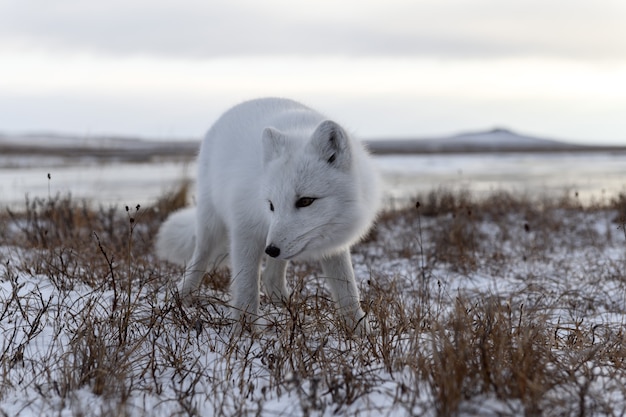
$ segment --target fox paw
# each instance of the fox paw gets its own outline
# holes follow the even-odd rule
[[[344,329],[348,334],[360,337],[365,337],[373,334],[371,328],[367,315],[361,310],[357,312],[349,315],[345,315],[341,317],[341,324]]]
[[[233,309],[231,310],[230,319],[232,323],[231,334],[233,336],[241,336],[244,334],[249,334],[256,336],[266,332],[273,327],[272,323],[264,317],[258,315],[254,315],[248,312],[244,313]]]

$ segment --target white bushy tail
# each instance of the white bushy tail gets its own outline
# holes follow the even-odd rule
[[[181,265],[187,264],[191,259],[194,252],[196,240],[196,207],[188,207],[172,213],[161,226],[156,238],[155,248],[158,258]]]

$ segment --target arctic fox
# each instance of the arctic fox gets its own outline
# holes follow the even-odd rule
[[[260,281],[273,301],[288,300],[285,273],[288,261],[296,259],[320,260],[333,297],[346,325],[353,329],[367,329],[361,307],[349,250],[370,229],[380,205],[379,178],[373,162],[362,145],[354,141],[341,126],[302,104],[288,99],[265,98],[248,101],[233,107],[220,117],[207,133],[201,145],[198,158],[197,207],[183,209],[172,214],[161,227],[156,240],[156,251],[160,258],[186,266],[184,277],[178,285],[179,296],[186,297],[197,289],[205,272],[216,269],[229,258],[231,271],[232,315],[235,320],[243,319],[253,324],[258,318]],[[267,255],[264,270],[260,273],[264,256]]]

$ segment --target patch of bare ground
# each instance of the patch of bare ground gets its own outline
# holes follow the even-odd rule
[[[171,284],[181,277],[182,269],[156,260],[152,250],[153,238],[164,217],[186,201],[184,189],[151,207],[94,208],[65,196],[41,200],[27,200],[23,211],[2,213],[0,239],[0,415],[138,416],[149,415],[348,415],[615,416],[626,414],[626,350],[624,343],[626,296],[626,196],[600,204],[582,206],[575,196],[537,200],[500,191],[480,200],[467,193],[438,190],[416,199],[416,206],[383,213],[367,240],[353,248],[355,270],[361,289],[363,306],[372,325],[371,334],[361,338],[341,330],[320,271],[315,264],[296,263],[288,269],[292,296],[280,307],[263,298],[262,311],[269,326],[261,334],[235,333],[225,314],[228,298],[228,272],[207,276],[198,301],[187,307],[171,296]]]

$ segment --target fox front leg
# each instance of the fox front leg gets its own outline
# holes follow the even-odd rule
[[[288,263],[289,262],[267,257],[266,264],[261,276],[265,291],[273,303],[281,303],[286,302],[289,298],[289,293],[287,289],[285,275]]]
[[[364,312],[361,308],[359,299],[359,295],[354,276],[354,272],[351,261],[350,252],[347,250],[327,257],[322,260],[322,268],[329,285],[334,300],[348,330],[363,334],[369,332],[369,326]]]
[[[263,246],[247,236],[245,232],[240,232],[238,236],[236,230],[233,234],[231,244],[231,291],[232,295],[231,308],[231,318],[246,328],[257,325],[259,321],[258,311],[259,307],[260,277],[260,267],[262,255],[258,248]]]

